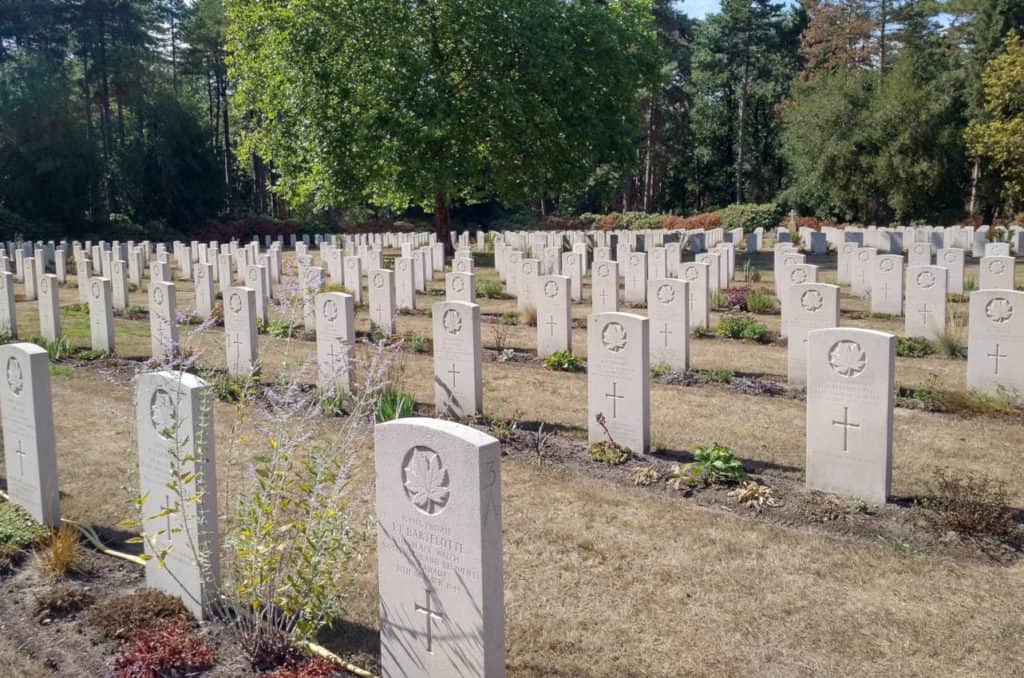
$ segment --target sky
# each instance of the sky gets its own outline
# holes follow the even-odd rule
[[[717,12],[721,4],[720,0],[677,0],[676,5],[681,8],[689,16],[695,18],[703,18],[706,14]],[[782,0],[787,4],[796,4],[791,0]]]

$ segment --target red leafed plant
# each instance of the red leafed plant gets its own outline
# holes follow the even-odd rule
[[[115,678],[158,678],[165,676],[202,671],[211,667],[215,660],[214,650],[202,639],[189,632],[187,623],[182,620],[174,620],[153,631],[142,631],[132,636],[127,647],[115,659]]]
[[[735,309],[746,310],[747,306],[747,299],[753,287],[748,286],[740,286],[730,287],[725,290],[728,302],[730,308]]]
[[[318,657],[310,660],[294,668],[285,668],[279,669],[268,676],[268,678],[332,678],[341,674],[339,666],[326,658]]]

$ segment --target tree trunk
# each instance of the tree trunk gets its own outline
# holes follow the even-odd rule
[[[974,216],[976,213],[976,198],[977,186],[980,175],[980,167],[979,160],[975,159],[972,170],[970,199],[968,211],[969,215]]]
[[[884,74],[886,63],[886,35],[888,20],[888,0],[881,0],[880,5],[879,28],[879,52],[880,56],[879,65],[879,70],[880,74]]]
[[[446,194],[440,191],[435,194],[435,231],[438,241],[444,243],[445,249],[448,252],[452,247],[450,239],[450,217],[449,206]]]
[[[735,172],[735,184],[736,204],[743,204],[743,171],[745,159],[745,122],[749,81],[749,62],[745,62],[740,94],[738,104],[737,158]]]
[[[656,129],[656,105],[655,96],[652,94],[650,101],[648,115],[648,126],[646,155],[644,175],[643,198],[643,211],[650,213],[652,208],[652,197],[654,190],[654,144]]]
[[[226,75],[219,75],[218,92],[221,99],[222,126],[224,155],[224,170],[225,192],[226,201],[229,206],[231,201],[232,185],[230,136],[229,117],[229,104],[227,94],[227,79]]]
[[[257,154],[253,154],[252,158],[253,172],[253,188],[254,210],[257,214],[268,214],[269,207],[267,199],[267,184],[265,164],[261,157]]]

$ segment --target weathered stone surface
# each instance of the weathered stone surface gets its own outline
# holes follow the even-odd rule
[[[618,308],[618,266],[617,262],[606,260],[595,260],[592,272],[591,293],[592,313],[616,312]]]
[[[353,382],[352,371],[354,356],[355,332],[354,323],[354,301],[351,295],[338,292],[319,293],[315,298],[316,318],[316,336],[318,371],[318,387],[324,391],[335,392],[339,391],[347,393],[351,391]]]
[[[787,367],[788,383],[795,386],[806,385],[807,366],[808,333],[813,330],[839,327],[840,317],[839,286],[815,282],[792,285],[787,288],[787,298],[784,303],[785,322],[788,330],[787,357]]]
[[[1024,292],[1005,290],[980,290],[970,294],[967,381],[968,387],[992,394],[997,394],[1002,390],[1014,396],[1019,403],[1024,403]]]
[[[224,297],[224,318],[227,366],[228,373],[232,375],[245,375],[252,371],[258,361],[258,349],[255,304],[255,291],[245,287],[230,287]]]
[[[483,413],[481,368],[480,306],[464,302],[441,302],[432,305],[434,360],[435,405],[438,412],[455,417],[462,417]]]
[[[709,300],[710,290],[709,286],[710,268],[708,264],[697,262],[680,263],[680,279],[688,282],[689,312],[689,320],[691,328],[701,327],[710,329],[710,305]]]
[[[649,321],[645,317],[627,313],[601,313],[590,316],[588,323],[588,363],[587,367],[588,387],[588,438],[590,443],[606,440],[606,435],[596,418],[598,414],[603,414],[609,432],[617,443],[627,446],[636,454],[646,454],[650,447],[649,347],[650,343]]]
[[[545,358],[558,351],[571,351],[571,332],[572,328],[569,296],[570,280],[568,276],[550,275],[539,278],[537,286],[537,354],[539,358]]]
[[[689,284],[685,281],[665,278],[648,281],[648,316],[650,324],[650,362],[655,365],[664,365],[675,371],[684,371],[689,369],[689,339],[690,331],[689,308]]]
[[[936,340],[946,329],[947,270],[943,266],[911,266],[907,270],[905,305],[905,337],[922,337],[929,340]]]

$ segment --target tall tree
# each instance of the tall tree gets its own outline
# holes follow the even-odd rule
[[[447,241],[450,202],[498,198],[508,202],[524,201],[584,184],[595,164],[635,162],[631,142],[637,129],[639,92],[653,82],[657,66],[649,0],[509,0],[475,3],[447,0],[421,2],[312,0],[289,5],[248,0],[229,0],[231,67],[237,82],[237,106],[254,112],[261,124],[246,135],[244,148],[273,162],[280,178],[277,188],[290,198],[324,207],[368,202],[400,209],[413,204],[434,211],[438,234]]]

